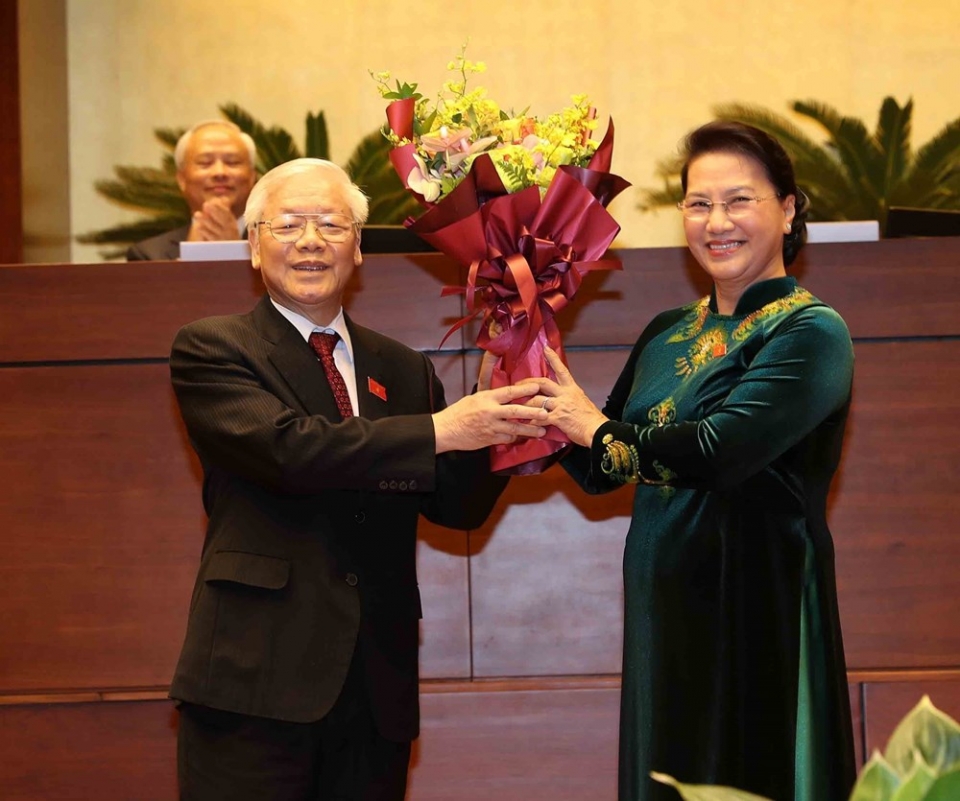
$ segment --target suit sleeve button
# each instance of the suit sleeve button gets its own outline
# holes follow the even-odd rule
[[[352,587],[356,586],[358,583],[358,578],[356,574],[352,573],[347,573],[345,579],[346,583]]]
[[[399,488],[401,491],[405,491],[408,489],[408,485],[406,481],[403,481],[399,482]]]
[[[397,490],[398,485],[396,480],[391,480],[389,483],[389,489],[393,490]]]
[[[358,511],[354,517],[356,522],[361,524],[365,522],[365,513],[362,511]]]
[[[410,491],[416,490],[417,486],[417,484],[416,480],[411,479],[408,483],[408,487]]]
[[[379,489],[382,490],[387,490],[388,488],[388,482],[385,480],[381,480],[379,483]]]

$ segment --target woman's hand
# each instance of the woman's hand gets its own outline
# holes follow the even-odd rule
[[[544,408],[548,412],[547,424],[556,426],[575,443],[589,447],[592,443],[595,432],[608,419],[593,403],[586,394],[576,383],[570,372],[553,350],[546,346],[544,351],[546,359],[557,377],[556,383],[546,378],[525,378],[525,383],[533,382],[539,385],[539,394],[533,397],[526,405]]]
[[[477,382],[477,388],[479,392],[491,389],[493,371],[499,357],[488,351],[484,351],[479,371]]]
[[[488,350],[484,350],[478,376],[477,387],[478,391],[483,391],[491,388],[493,371],[499,357]],[[502,333],[502,327],[495,321],[491,318],[488,328],[489,338],[494,339]]]

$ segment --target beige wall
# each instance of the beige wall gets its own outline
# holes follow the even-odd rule
[[[958,113],[960,0],[809,0],[801,5],[752,0],[731,3],[610,0],[587,2],[531,0],[514,4],[399,3],[394,0],[346,1],[333,6],[309,0],[286,0],[278,4],[237,0],[67,0],[70,150],[70,202],[73,234],[101,228],[121,220],[124,213],[93,192],[94,180],[111,176],[114,164],[159,165],[161,150],[151,134],[156,126],[182,126],[217,115],[217,105],[233,100],[265,122],[286,127],[302,142],[305,114],[322,108],[328,116],[334,161],[345,162],[359,138],[382,123],[384,108],[367,70],[388,70],[431,94],[445,78],[445,66],[469,37],[468,57],[489,65],[481,81],[500,104],[543,114],[565,105],[571,93],[587,92],[604,118],[612,115],[618,128],[614,168],[637,186],[653,186],[655,162],[673,151],[684,132],[709,118],[712,104],[747,100],[785,113],[790,100],[816,98],[873,124],[884,95],[915,99],[914,144],[924,142]],[[682,243],[680,224],[671,211],[643,215],[635,209],[639,194],[632,188],[612,206],[623,229],[617,244],[628,248]],[[96,247],[73,245],[74,261],[98,260]]]

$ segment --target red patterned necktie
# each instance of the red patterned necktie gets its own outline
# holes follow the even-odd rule
[[[321,362],[343,419],[353,417],[353,412],[349,394],[342,375],[335,364],[333,353],[335,347],[340,338],[339,334],[314,331],[309,338],[309,343]]]

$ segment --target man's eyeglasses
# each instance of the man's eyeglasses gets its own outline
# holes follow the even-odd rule
[[[342,243],[348,239],[352,230],[357,228],[355,221],[345,215],[329,214],[283,214],[268,220],[259,222],[258,225],[266,225],[275,239],[282,243],[291,243],[300,239],[305,232],[308,221],[312,221],[319,236],[329,243]]]
[[[709,217],[714,206],[721,206],[729,218],[733,219],[746,217],[753,212],[757,204],[767,200],[780,197],[777,194],[765,197],[736,196],[727,201],[710,201],[702,199],[688,199],[678,202],[677,207],[687,220],[704,220]]]

